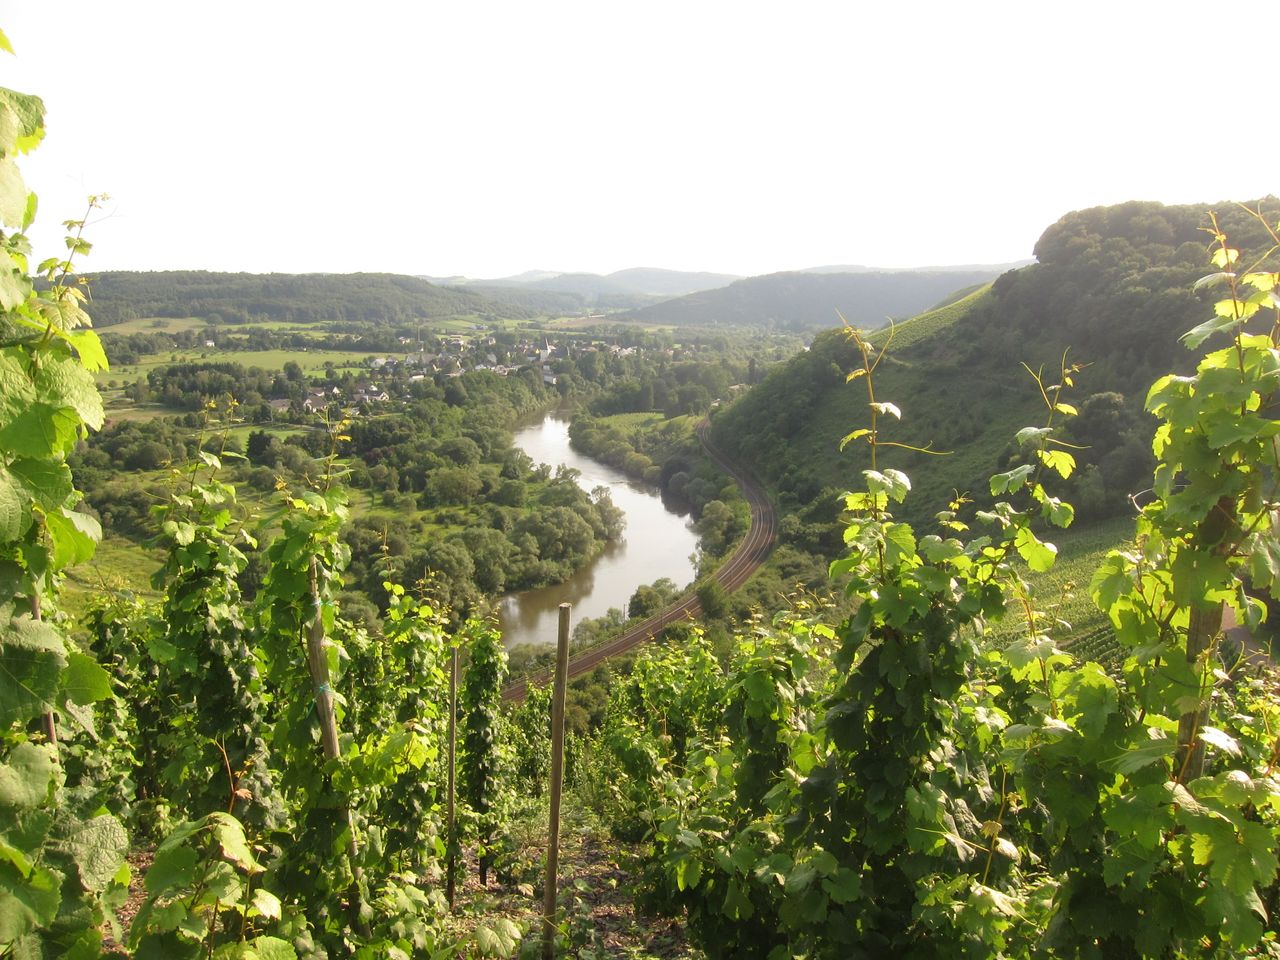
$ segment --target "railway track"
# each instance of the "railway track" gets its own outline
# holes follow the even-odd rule
[[[736,481],[749,505],[751,520],[749,531],[737,548],[712,576],[730,594],[743,584],[766,558],[776,538],[777,520],[773,506],[763,488],[749,472],[735,466],[709,441],[709,420],[704,418],[697,426],[696,433],[706,452],[717,467]],[[702,614],[701,606],[695,593],[654,615],[620,635],[585,651],[570,660],[567,675],[572,679],[592,670],[604,660],[630,650],[651,639],[667,625]],[[503,691],[503,699],[518,701],[525,697],[529,683],[544,683],[550,679],[550,671],[545,671],[509,684]]]

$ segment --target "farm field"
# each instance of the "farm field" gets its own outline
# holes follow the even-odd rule
[[[206,319],[193,317],[182,318],[164,317],[141,317],[119,323],[95,328],[100,334],[125,335],[141,333],[175,333],[207,329],[210,325]]]
[[[124,420],[149,421],[161,417],[174,415],[176,411],[157,404],[136,404],[124,397],[118,391],[113,398],[110,391],[103,391],[105,403],[106,417],[108,422]]]
[[[664,420],[664,414],[657,412],[635,412],[616,414],[599,418],[601,423],[627,430],[647,427]]]
[[[365,359],[377,356],[392,358],[403,358],[409,354],[401,352],[370,353],[349,351],[295,349],[289,350],[227,351],[212,349],[201,349],[169,352],[148,357],[136,364],[113,366],[108,370],[97,372],[96,377],[100,385],[121,379],[132,380],[145,375],[150,371],[177,363],[198,361],[238,363],[245,367],[257,367],[268,370],[280,370],[289,362],[297,363],[307,374],[323,371],[328,363],[338,370],[357,370],[365,368]]]

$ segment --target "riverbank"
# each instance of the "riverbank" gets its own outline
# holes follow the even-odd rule
[[[748,471],[728,460],[710,441],[708,421],[699,424],[697,434],[708,456],[738,484],[750,507],[752,524],[743,540],[724,563],[711,576],[728,594],[740,587],[768,556],[777,537],[777,517],[772,503],[764,489]],[[697,593],[689,592],[678,602],[617,636],[575,655],[569,663],[569,679],[586,674],[611,657],[624,653],[651,639],[664,628],[681,620],[699,617],[703,610]],[[549,677],[543,673],[526,677],[512,683],[503,691],[503,699],[523,700],[529,684],[545,683]]]
[[[588,491],[604,487],[625,518],[622,538],[605,545],[604,550],[561,583],[505,596],[498,606],[499,623],[507,648],[524,644],[554,644],[558,604],[567,602],[573,606],[575,620],[605,616],[611,607],[624,611],[636,588],[664,577],[681,586],[694,580],[698,537],[687,511],[682,512],[670,501],[664,501],[655,486],[636,480],[573,449],[569,434],[569,422],[564,414],[552,412],[517,431],[512,442],[536,463],[547,463],[553,473],[563,467],[577,472],[577,485]]]

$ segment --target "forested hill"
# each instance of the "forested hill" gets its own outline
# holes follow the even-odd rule
[[[1125,494],[1149,486],[1151,420],[1140,410],[1148,387],[1161,373],[1188,370],[1192,356],[1177,338],[1212,315],[1213,291],[1193,292],[1194,281],[1208,273],[1208,207],[1135,202],[1071,213],[1046,230],[1034,249],[1038,263],[1001,276],[990,287],[898,326],[890,353],[876,374],[876,399],[897,404],[903,419],[889,424],[886,439],[952,452],[945,458],[903,451],[884,452],[878,466],[904,469],[916,487],[907,504],[910,518],[921,521],[944,507],[955,489],[983,497],[989,476],[1016,455],[1010,440],[1019,427],[1041,423],[1043,407],[1035,385],[1020,363],[1044,367],[1051,385],[1065,349],[1073,361],[1086,364],[1068,401],[1081,410],[1067,437],[1091,448],[1078,454],[1084,465],[1062,492],[1085,518],[1128,510]],[[791,505],[814,503],[814,514],[832,511],[835,493],[857,486],[863,450],[856,443],[839,453],[839,438],[868,422],[867,395],[862,381],[846,384],[845,375],[857,362],[856,350],[840,329],[817,335],[809,351],[784,364],[714,420],[714,440],[725,451],[750,463]],[[1257,224],[1234,205],[1219,204],[1220,221],[1236,246],[1261,253],[1270,245]]]
[[[821,328],[837,323],[841,314],[852,324],[869,329],[884,324],[889,317],[902,318],[912,316],[942,301],[957,290],[989,281],[999,273],[999,269],[981,268],[961,271],[904,271],[853,273],[784,272],[743,279],[720,289],[699,292],[633,311],[628,318],[644,322],[685,326],[717,325],[736,326],[766,326],[789,329]]]
[[[470,315],[516,317],[532,316],[535,312],[519,305],[497,302],[478,293],[443,288],[416,277],[380,273],[336,274],[264,274],[169,271],[148,272],[116,271],[92,275],[92,316],[99,327],[141,317],[198,317],[227,322],[266,319],[306,322],[337,320],[387,323]]]

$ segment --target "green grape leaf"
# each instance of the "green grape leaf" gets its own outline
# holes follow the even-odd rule
[[[1254,535],[1249,542],[1249,556],[1252,579],[1256,587],[1269,589],[1273,598],[1280,599],[1280,540],[1269,535]]]
[[[892,568],[904,563],[908,563],[916,557],[916,542],[912,528],[908,525],[903,523],[888,523],[884,525],[885,563]]]
[[[1234,757],[1241,757],[1241,750],[1239,744],[1235,739],[1225,732],[1218,728],[1210,726],[1203,726],[1199,732],[1199,739],[1225,753]]]
[[[1181,606],[1187,606],[1194,602],[1210,603],[1216,600],[1230,599],[1224,592],[1234,577],[1225,559],[1207,550],[1199,550],[1187,545],[1178,552],[1171,565],[1175,601]]]
[[[1236,318],[1216,316],[1185,332],[1181,338],[1185,343],[1188,349],[1197,349],[1210,337],[1217,333],[1234,328],[1239,322]]]
[[[833,901],[840,904],[850,903],[858,899],[861,894],[861,881],[858,874],[853,870],[843,867],[838,869],[834,875],[824,880],[822,886]]]
[[[1069,478],[1076,465],[1076,460],[1070,453],[1060,450],[1041,449],[1036,451],[1038,457],[1048,468],[1054,470],[1064,479]]]
[[[1198,290],[1216,286],[1236,277],[1235,272],[1223,272],[1219,271],[1200,278],[1193,284],[1192,289]]]
[[[868,469],[862,472],[869,490],[872,494],[884,494],[898,502],[902,502],[910,489],[910,482],[906,475],[899,471],[890,469],[883,472]]]
[[[1211,254],[1211,262],[1216,266],[1224,268],[1237,262],[1239,258],[1239,250],[1234,248],[1226,247],[1220,247]]]
[[[73,511],[58,511],[45,514],[46,529],[53,544],[53,567],[58,570],[92,559],[101,536],[101,527],[97,520],[88,515]]]
[[[1196,378],[1171,374],[1167,374],[1156,381],[1149,390],[1144,405],[1148,411],[1159,416],[1162,410],[1170,404],[1184,399],[1189,396],[1191,390],[1196,382]]]
[[[280,919],[282,910],[281,901],[276,895],[264,889],[255,889],[251,901],[251,910],[268,919]]]
[[[51,869],[37,867],[29,876],[13,884],[0,872],[0,944],[7,944],[18,940],[35,929],[49,925],[57,915],[61,900],[62,877]]]
[[[257,873],[262,871],[252,853],[245,837],[243,827],[237,819],[225,814],[211,814],[209,820],[224,858],[245,872]]]
[[[66,354],[60,356],[46,356],[37,371],[36,384],[39,398],[54,407],[70,407],[90,429],[97,430],[101,428],[105,419],[103,403],[92,374],[74,357]]]
[[[39,807],[49,800],[50,792],[58,766],[52,747],[43,744],[39,745],[28,742],[21,742],[11,751],[5,763],[0,766],[0,807],[8,811],[8,820],[12,818],[15,810],[27,810]]]
[[[1029,443],[1044,441],[1053,434],[1053,428],[1049,427],[1025,427],[1018,431],[1015,438],[1019,446],[1024,446]]]
[[[723,915],[732,920],[745,920],[754,915],[755,911],[754,907],[742,884],[732,879],[727,885],[726,894],[722,909]]]
[[[842,452],[849,443],[868,435],[872,432],[868,429],[862,428],[853,431],[843,437],[840,442],[839,448]]]
[[[125,861],[130,842],[128,833],[116,818],[107,813],[82,822],[76,822],[61,832],[56,843],[73,858],[85,889],[96,892],[105,889]]]
[[[1107,825],[1122,837],[1135,839],[1145,850],[1154,850],[1158,846],[1163,832],[1173,826],[1173,811],[1170,793],[1164,784],[1149,784],[1116,798],[1105,810],[1103,816]]]
[[[10,159],[0,159],[0,223],[15,230],[22,230],[27,211],[29,192],[15,162]]]
[[[252,942],[252,946],[258,960],[297,960],[297,954],[293,946],[286,941],[276,937],[268,936],[258,936]]]
[[[35,387],[27,373],[24,355],[17,348],[0,349],[0,429],[10,423],[27,409],[36,399]]]
[[[927,535],[919,540],[919,551],[932,563],[941,563],[962,555],[964,551],[963,544],[958,540],[953,538],[943,539],[936,535]]]
[[[55,511],[68,501],[73,491],[73,483],[70,469],[64,462],[20,457],[9,464],[9,471],[25,491],[27,496],[44,511]]]
[[[93,330],[78,330],[68,335],[67,340],[75,349],[84,368],[90,372],[104,371],[109,369],[109,362],[98,335]]]
[[[36,146],[44,136],[44,106],[41,98],[0,87],[0,157],[10,158],[14,155],[27,152]]]
[[[15,266],[10,257],[0,254],[0,309],[7,312],[15,309],[25,302],[31,289],[30,282],[25,273]]]
[[[1061,528],[1069,527],[1074,519],[1074,509],[1072,505],[1054,497],[1047,497],[1042,503],[1042,516],[1050,522]]]
[[[1264,419],[1256,415],[1241,416],[1238,411],[1220,410],[1202,415],[1201,424],[1211,449],[1217,450],[1235,443],[1258,439],[1267,439],[1280,433],[1280,422]]]
[[[1069,717],[1074,719],[1074,726],[1087,737],[1096,739],[1101,736],[1110,716],[1117,711],[1119,700],[1116,684],[1097,663],[1087,662],[1076,669],[1059,674],[1062,690],[1063,711]]]
[[[11,619],[0,632],[4,640],[0,644],[0,725],[19,720],[24,721],[41,713],[56,701],[62,669],[66,663],[64,642],[57,630],[44,623],[25,616]]]
[[[486,957],[508,957],[513,953],[522,935],[519,926],[506,917],[498,917],[484,923],[477,927],[474,934],[476,945],[480,955]]]
[[[1117,773],[1127,776],[1133,774],[1149,765],[1172,755],[1176,747],[1176,739],[1167,737],[1153,740],[1140,747],[1128,749],[1111,763]]]
[[[195,879],[198,857],[196,850],[186,845],[177,844],[170,846],[167,838],[165,843],[158,849],[153,861],[144,878],[144,886],[148,893],[157,898],[176,896],[191,886]]]
[[[4,467],[0,465],[0,542],[11,542],[18,541],[30,526],[33,518],[30,501],[22,484]]]
[[[54,407],[44,403],[35,403],[20,412],[16,417],[0,429],[0,446],[18,456],[44,458],[68,453],[78,438],[80,419],[73,410],[67,407]]]
[[[110,674],[89,655],[73,650],[67,657],[67,665],[63,679],[63,687],[67,695],[74,704],[85,705],[109,699],[113,695]]]
[[[1021,527],[1015,536],[1014,544],[1019,553],[1033,571],[1038,572],[1047,572],[1054,564],[1057,553],[1057,548],[1054,544],[1040,541],[1028,527]]]
[[[1034,466],[1030,464],[1025,464],[1007,472],[992,476],[990,480],[990,491],[993,496],[1013,490],[1022,486],[1034,470]]]
[[[1121,595],[1125,594],[1133,585],[1128,573],[1123,555],[1116,551],[1111,551],[1092,575],[1090,586],[1090,595],[1097,607],[1104,612],[1110,611],[1117,603]]]

